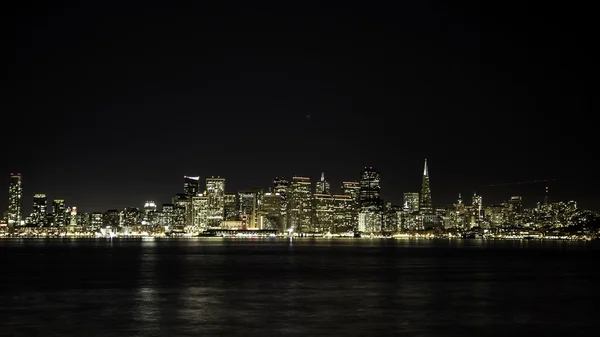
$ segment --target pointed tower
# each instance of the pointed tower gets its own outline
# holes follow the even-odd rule
[[[330,186],[329,182],[325,180],[324,172],[322,172],[320,180],[316,184],[316,193],[319,194],[330,194]]]
[[[428,172],[427,159],[425,159],[424,169],[423,173],[421,193],[419,209],[421,214],[433,214],[432,200],[431,195],[429,175]]]

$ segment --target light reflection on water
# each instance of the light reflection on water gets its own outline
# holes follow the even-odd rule
[[[2,270],[0,293],[0,335],[171,336],[224,335],[387,335],[401,333],[444,336],[524,334],[531,331],[541,335],[592,335],[595,330],[594,305],[600,295],[594,290],[600,278],[595,265],[600,252],[597,242],[537,242],[465,240],[362,240],[275,239],[255,240],[219,238],[215,239],[119,240],[0,240],[0,263]]]

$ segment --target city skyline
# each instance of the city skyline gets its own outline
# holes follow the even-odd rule
[[[19,173],[10,173],[8,207],[0,224],[0,235],[22,237],[95,237],[234,236],[303,236],[372,237],[376,235],[383,238],[402,237],[458,237],[578,239],[586,240],[595,237],[600,215],[595,211],[579,208],[576,200],[553,200],[549,193],[549,181],[538,181],[491,185],[491,187],[544,183],[544,197],[532,208],[523,203],[523,196],[513,195],[496,204],[485,204],[483,194],[474,192],[469,202],[464,200],[461,192],[452,206],[435,205],[432,193],[428,161],[425,157],[420,192],[403,192],[403,203],[395,203],[382,197],[381,173],[373,166],[363,167],[358,181],[343,181],[339,191],[333,190],[323,171],[315,182],[309,177],[293,175],[289,180],[280,176],[274,177],[270,185],[234,191],[227,188],[227,178],[219,176],[206,177],[203,185],[199,176],[183,176],[181,188],[173,193],[169,202],[146,200],[143,209],[133,205],[90,212],[86,212],[62,199],[52,199],[50,209],[47,194],[37,193],[33,196],[32,211],[29,216],[23,215],[23,176]]]
[[[479,192],[476,188],[471,191],[457,191],[454,198],[448,202],[428,203],[433,204],[433,208],[440,207],[449,207],[462,195],[478,194],[486,196],[486,201],[494,203],[504,202],[514,195],[523,197],[523,193],[516,193],[525,191],[525,205],[530,207],[540,202],[544,202],[545,198],[549,197],[554,201],[572,200],[575,198],[558,198],[550,193],[546,193],[546,188],[555,180],[549,180],[517,181],[479,186]],[[110,209],[118,209],[126,207],[141,207],[146,201],[151,200],[159,204],[170,203],[173,196],[178,193],[189,194],[188,190],[193,191],[191,195],[206,192],[205,180],[211,178],[226,179],[229,185],[233,179],[217,175],[205,176],[195,175],[197,176],[182,175],[184,183],[182,190],[157,192],[152,196],[140,199],[135,204],[119,205],[113,204],[109,207],[95,206],[85,202],[78,203],[67,199],[66,203],[71,206],[75,206],[88,213]],[[385,187],[381,188],[382,199],[397,205],[403,204],[406,199],[406,194],[414,193],[418,194],[419,208],[424,209],[422,196],[426,185],[429,192],[429,200],[435,199],[430,195],[436,195],[430,191],[429,172],[429,165],[426,158],[419,186],[411,190],[395,191],[390,193]],[[337,183],[332,183],[328,175],[325,181],[325,172],[321,172],[315,180],[310,176],[311,188],[311,193],[319,194],[320,184],[325,183],[329,194],[341,194],[346,181],[361,181],[359,173],[354,179],[342,179]],[[66,200],[62,197],[49,195],[43,191],[31,192],[26,189],[22,197],[25,202],[19,206],[23,213],[32,214],[35,207],[33,201],[37,195],[42,195],[50,200]],[[283,175],[276,175],[271,182],[260,185],[229,189],[224,192],[235,192],[255,188],[262,188],[266,192],[273,188],[273,180]],[[504,190],[504,195],[500,195],[481,193],[488,188],[495,188],[496,186],[507,187],[514,192],[506,194],[507,190]],[[7,205],[2,208],[8,209],[9,192],[4,201]],[[534,186],[524,189],[520,188],[522,184]],[[22,173],[10,173],[11,176],[17,175],[22,177]],[[21,179],[19,188],[23,191],[23,183]],[[303,175],[291,175],[288,180],[295,176],[299,177]],[[393,194],[394,198],[386,197]],[[50,201],[47,207],[52,206]],[[84,208],[78,205],[85,204]],[[195,185],[190,187],[190,183]],[[593,210],[595,208],[586,208]]]

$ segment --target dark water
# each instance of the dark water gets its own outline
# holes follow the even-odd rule
[[[296,239],[292,242],[284,239],[227,239],[208,238],[168,240],[0,240],[0,335],[45,336],[194,336],[219,335],[308,336],[312,335],[373,336],[404,334],[414,336],[567,336],[596,335],[598,328],[599,280],[600,242],[563,242],[410,240]]]

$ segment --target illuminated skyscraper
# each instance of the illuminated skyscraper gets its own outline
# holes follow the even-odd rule
[[[156,211],[157,207],[155,202],[153,201],[147,201],[144,205],[144,214],[148,214]]]
[[[32,219],[32,223],[38,226],[42,226],[45,222],[47,209],[47,198],[45,194],[34,194],[33,204]]]
[[[414,213],[418,212],[419,208],[419,193],[413,192],[408,192],[404,193],[404,207],[408,213]]]
[[[472,202],[473,210],[477,219],[481,220],[483,216],[482,207],[482,196],[475,193],[474,194],[472,200]]]
[[[393,206],[391,202],[387,202],[384,207],[384,214],[383,218],[382,231],[387,232],[395,232],[400,229],[401,223],[401,218],[402,208],[398,206],[394,205]]]
[[[366,167],[361,173],[360,189],[359,194],[359,204],[360,210],[358,216],[358,230],[362,232],[372,233],[381,231],[383,223],[383,202],[380,196],[380,174],[372,167]]]
[[[288,195],[290,191],[290,185],[288,180],[279,177],[275,177],[273,184],[273,192],[279,195],[281,199],[280,205],[281,211],[282,222],[284,227],[282,230],[284,231],[288,229],[290,225],[289,210],[289,197]]]
[[[264,194],[263,201],[263,206],[262,208],[265,214],[265,229],[276,229],[280,232],[285,231],[285,226],[281,212],[281,204],[282,200],[279,193],[268,192]]]
[[[83,213],[79,212],[77,215],[77,226],[82,229],[89,230],[89,229],[91,226],[91,215],[88,213]]]
[[[259,228],[259,204],[262,197],[262,190],[258,189],[251,189],[253,190],[238,191],[239,218],[244,214],[246,215],[246,223],[248,228]]]
[[[370,167],[366,167],[361,173],[360,189],[359,196],[359,200],[361,205],[368,204],[378,204],[381,202],[380,195],[380,174],[374,168]]]
[[[156,225],[157,215],[157,206],[155,202],[150,200],[144,204],[143,213],[141,216],[141,223],[143,226],[147,226],[147,228],[151,228]]]
[[[127,232],[132,231],[140,222],[140,213],[138,208],[131,207],[127,207],[122,210],[120,215],[121,215],[120,223],[121,227],[124,227]]]
[[[294,176],[292,180],[290,191],[289,209],[290,223],[291,228],[294,228],[294,231],[303,232],[309,232],[312,230],[311,225],[311,213],[312,207],[311,202],[312,192],[310,178],[306,177],[300,177]]]
[[[77,226],[77,207],[73,206],[70,211],[69,222],[69,226],[73,227]]]
[[[509,210],[515,213],[521,213],[523,208],[522,205],[522,197],[520,196],[512,196],[508,203],[509,205]]]
[[[224,215],[224,208],[225,182],[225,178],[216,177],[206,178],[206,194],[208,198],[208,227],[219,227],[223,221]]]
[[[224,198],[224,220],[232,221],[236,220],[240,218],[239,207],[237,201],[237,195],[233,193],[225,193]]]
[[[200,195],[192,197],[192,205],[193,215],[192,226],[196,229],[194,230],[202,231],[206,230],[208,226],[208,197],[205,195],[200,194]]]
[[[177,194],[172,198],[172,202],[176,207],[178,209],[177,212],[183,212],[183,225],[179,224],[179,225],[184,227],[193,225],[192,224],[193,213],[191,204],[192,200],[192,196],[188,194]],[[180,215],[177,214],[176,217]],[[178,220],[174,220],[177,222]]]
[[[354,230],[353,217],[353,210],[351,206],[353,202],[352,197],[346,194],[339,195],[325,194],[314,194],[313,201],[313,218],[312,227],[314,232],[328,233],[343,233]]]
[[[360,187],[360,183],[355,181],[346,182],[342,182],[342,188],[343,194],[350,197],[350,201],[348,202],[348,206],[350,210],[350,226],[349,230],[356,231],[358,230],[357,226],[358,226],[359,201]]]
[[[66,210],[65,201],[61,199],[55,199],[53,202],[52,208],[53,222],[53,226],[58,226],[58,227],[67,225],[66,224]]]
[[[110,228],[112,232],[116,232],[118,229],[120,222],[120,214],[119,210],[115,209],[110,209],[105,212],[102,217],[103,225],[104,228]]]
[[[167,204],[162,204],[162,206],[161,213],[162,217],[159,221],[160,225],[166,228],[167,227],[171,229],[173,225],[175,216],[175,206],[171,203],[165,203]]]
[[[342,190],[345,195],[347,195],[351,196],[351,198],[357,202],[358,202],[359,198],[360,188],[360,183],[358,182],[353,181],[349,182],[343,182],[342,185]]]
[[[421,193],[420,200],[419,211],[423,214],[433,214],[432,200],[430,186],[430,180],[429,176],[427,163],[427,159],[425,159],[424,169],[423,173]]]
[[[90,226],[89,230],[95,232],[101,230],[99,229],[103,227],[103,213],[99,212],[95,212],[90,215]]]
[[[8,224],[9,228],[14,228],[14,226],[18,226],[21,224],[22,214],[22,178],[20,173],[14,174],[10,173],[9,195],[9,199],[7,216]]]
[[[187,227],[186,223],[187,213],[188,206],[183,206],[180,204],[175,204],[174,208],[173,217],[173,225],[171,229],[172,232],[181,233],[185,232]],[[190,228],[191,226],[191,213],[192,215],[191,200],[189,206],[189,210]]]
[[[192,177],[188,176],[184,176],[184,194],[188,195],[189,196],[197,196],[200,190],[199,185],[199,176]]]
[[[325,177],[323,172],[321,175],[320,181],[316,182],[316,194],[331,194],[330,190],[330,186],[329,182],[325,180]]]

